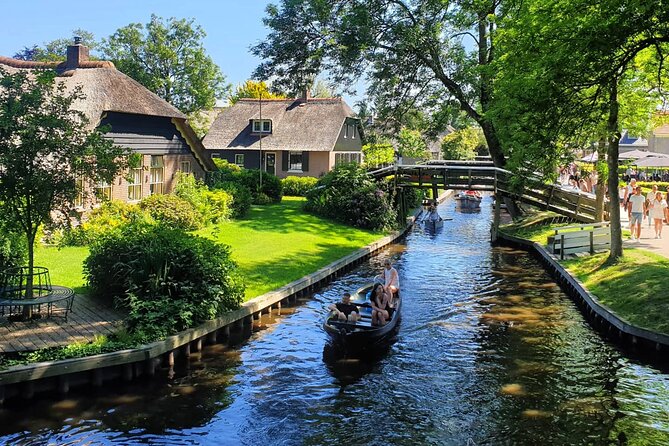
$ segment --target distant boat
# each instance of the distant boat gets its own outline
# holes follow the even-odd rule
[[[480,204],[482,199],[481,195],[478,191],[470,190],[466,190],[468,191],[458,193],[455,198],[456,202],[456,206],[462,209],[472,210],[475,209],[480,209]]]

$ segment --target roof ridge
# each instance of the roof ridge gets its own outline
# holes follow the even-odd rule
[[[318,98],[310,98],[305,101],[303,97],[298,97],[294,98],[263,98],[263,102],[277,102],[288,101],[293,102],[298,101],[307,102],[324,102],[328,101],[337,102],[342,102],[344,98],[340,97]],[[240,98],[237,102],[258,102],[260,98]]]
[[[66,65],[66,61],[51,61],[47,62],[43,61],[29,61],[0,56],[0,63],[14,68],[25,69],[31,69],[48,68],[57,69],[59,68],[64,69]],[[89,60],[80,62],[76,68],[111,68],[115,69],[115,65],[110,61],[93,61]]]

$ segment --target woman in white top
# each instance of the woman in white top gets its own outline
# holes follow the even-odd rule
[[[661,237],[662,227],[665,210],[668,206],[666,201],[662,197],[662,192],[656,192],[654,200],[650,204],[650,214],[654,221],[654,226],[656,235],[655,238],[660,239]]]

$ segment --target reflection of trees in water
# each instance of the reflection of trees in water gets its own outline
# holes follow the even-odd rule
[[[478,436],[478,441],[507,441],[513,444],[605,444],[615,429],[617,405],[615,395],[618,354],[588,328],[569,298],[561,292],[539,265],[527,254],[505,248],[494,249],[491,259],[492,273],[491,285],[497,292],[492,296],[488,295],[480,301],[484,310],[479,322],[487,328],[478,334],[480,349],[477,366],[479,378],[496,397],[487,401],[488,432]]]

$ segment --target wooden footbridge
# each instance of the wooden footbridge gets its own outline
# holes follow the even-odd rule
[[[564,189],[557,185],[546,184],[536,174],[526,177],[522,189],[517,190],[511,187],[512,175],[510,171],[495,167],[491,161],[434,161],[426,164],[412,165],[395,165],[369,172],[374,179],[393,178],[397,187],[431,189],[435,193],[439,189],[492,191],[497,196],[506,197],[569,217],[577,221],[588,223],[596,221],[596,207],[595,198],[589,194]]]

